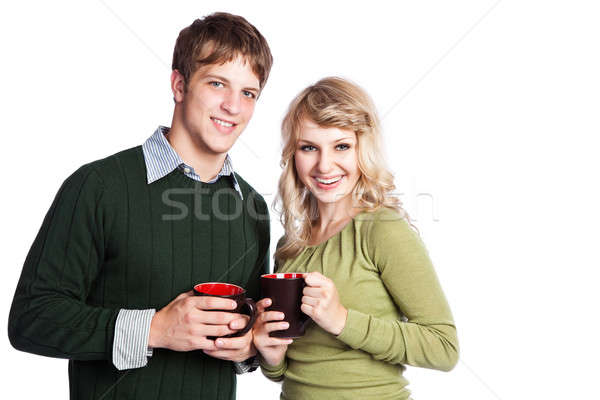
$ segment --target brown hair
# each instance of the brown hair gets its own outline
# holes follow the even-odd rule
[[[241,55],[249,62],[253,71],[258,77],[261,89],[263,88],[267,80],[273,61],[269,47],[265,39],[257,29],[242,17],[222,12],[218,12],[196,20],[189,26],[181,30],[176,42],[173,56],[172,69],[177,70],[183,75],[186,85],[195,71],[201,66],[228,62]]]

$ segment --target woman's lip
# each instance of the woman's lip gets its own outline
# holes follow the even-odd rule
[[[344,176],[342,174],[338,174],[340,175],[337,175],[329,177],[313,176],[313,178],[318,179],[316,178],[323,180],[329,180]]]
[[[323,190],[330,190],[334,189],[338,187],[342,181],[344,177],[344,175],[341,175],[339,181],[338,179],[335,183],[329,184],[324,184],[320,182],[314,177],[313,177],[315,184],[316,182],[317,187]]]

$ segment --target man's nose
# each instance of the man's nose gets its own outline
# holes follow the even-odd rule
[[[222,102],[221,107],[230,114],[237,114],[240,112],[241,104],[241,100],[237,94],[229,89],[225,95]]]

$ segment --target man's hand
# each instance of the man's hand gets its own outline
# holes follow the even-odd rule
[[[207,336],[222,336],[234,333],[244,327],[244,315],[220,311],[208,311],[212,310],[232,310],[236,308],[235,301],[218,297],[194,296],[192,290],[181,294],[154,315],[151,324],[148,346],[154,348],[166,348],[176,351],[207,350],[217,350],[214,341],[207,339]]]
[[[218,338],[214,341],[216,348],[215,350],[203,349],[204,353],[215,358],[237,362],[242,362],[257,354],[256,350],[253,343],[253,331],[251,328],[245,335],[237,337],[227,338]],[[229,324],[230,328],[237,329],[243,329],[246,325],[249,319],[245,314],[243,319],[236,319]]]

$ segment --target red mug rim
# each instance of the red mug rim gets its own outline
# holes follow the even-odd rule
[[[261,278],[274,279],[303,279],[305,274],[306,273],[299,273],[295,272],[297,273],[279,273],[265,274],[261,275]]]
[[[226,296],[239,295],[245,293],[245,289],[237,285],[229,283],[219,282],[205,282],[194,285],[193,289],[197,292],[207,295],[222,296]],[[209,289],[200,290],[199,287],[209,285]],[[216,288],[216,291],[212,290]]]

